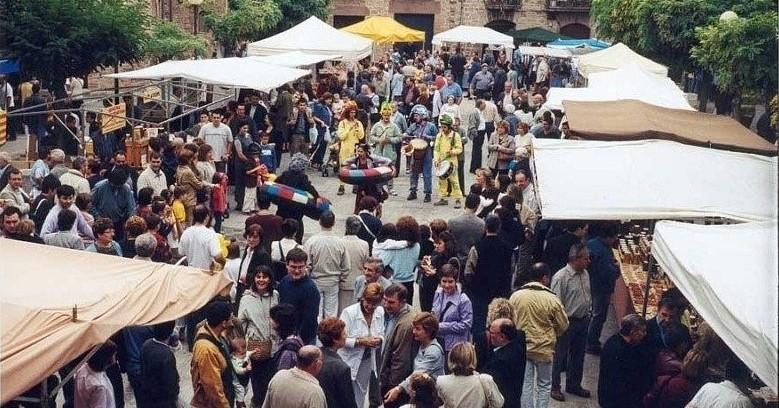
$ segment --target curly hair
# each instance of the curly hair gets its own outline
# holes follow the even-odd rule
[[[411,216],[403,216],[398,219],[396,223],[397,233],[397,238],[400,240],[406,240],[409,246],[412,246],[419,241],[419,226],[415,218]]]
[[[488,307],[486,323],[487,323],[487,328],[494,321],[501,318],[506,318],[512,320],[514,319],[514,313],[513,308],[511,304],[508,299],[504,298],[495,298],[489,303]]]
[[[446,221],[442,219],[432,219],[429,225],[431,232],[431,236],[433,240],[437,240],[441,233],[448,230],[448,225]]]
[[[141,217],[137,215],[134,215],[129,217],[125,223],[125,229],[127,238],[134,238],[146,232],[148,228],[145,220]]]
[[[337,317],[328,317],[320,322],[317,328],[317,337],[324,347],[332,347],[335,343],[343,334],[345,327],[345,323]]]

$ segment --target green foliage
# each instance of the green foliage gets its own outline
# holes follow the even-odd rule
[[[52,89],[60,90],[66,77],[70,75],[84,76],[97,69],[123,63],[137,62],[142,56],[141,49],[146,37],[145,24],[147,18],[145,11],[148,5],[141,0],[36,0],[32,1],[10,1],[6,3],[4,12],[7,17],[0,26],[0,37],[5,36],[6,49],[12,58],[18,59],[25,73],[36,76]]]
[[[770,113],[770,121],[772,129],[777,129],[777,125],[779,124],[779,95],[775,95],[771,100],[769,105]]]
[[[187,33],[177,24],[162,20],[154,19],[150,23],[149,37],[145,43],[143,49],[144,55],[148,58],[153,59],[159,62],[175,58],[201,57],[207,54],[208,49],[206,40],[200,37]]]
[[[206,25],[213,33],[215,40],[221,44],[231,49],[238,43],[260,37],[268,34],[282,21],[283,17],[281,10],[274,1],[264,0],[231,0],[229,11],[223,15],[216,11],[210,9],[204,16]]]
[[[772,92],[777,87],[777,27],[779,23],[779,17],[775,11],[763,11],[745,17],[723,22],[719,22],[696,29],[696,36],[699,42],[692,50],[692,56],[703,67],[714,74],[715,84],[722,90],[737,94],[749,90],[765,90]]]
[[[316,16],[321,19],[326,19],[330,2],[329,0],[275,0],[284,17],[284,18],[273,31],[273,34],[283,31],[297,24],[311,16]]]

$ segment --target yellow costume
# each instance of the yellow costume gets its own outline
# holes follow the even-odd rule
[[[352,120],[344,119],[339,122],[337,135],[340,142],[339,161],[343,164],[348,159],[355,155],[355,145],[361,142],[364,138],[364,129],[362,123],[358,120]]]
[[[458,133],[453,131],[450,127],[447,133],[440,131],[436,137],[433,154],[434,163],[439,163],[443,160],[448,160],[451,164],[452,170],[447,178],[439,178],[438,188],[440,198],[447,197],[448,187],[451,183],[451,196],[456,200],[462,199],[463,195],[459,183],[457,172],[458,156],[463,153],[463,146]]]

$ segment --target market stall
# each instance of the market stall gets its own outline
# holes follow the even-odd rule
[[[627,46],[621,43],[618,43],[608,48],[581,56],[578,61],[579,73],[586,78],[592,73],[613,70],[628,65],[633,64],[641,66],[647,71],[663,77],[668,76],[668,71],[667,67],[640,55],[632,50]]]
[[[294,51],[299,51],[304,53],[330,55],[344,61],[357,61],[372,54],[373,41],[335,28],[313,16],[299,24],[283,32],[256,42],[248,43],[247,48],[248,56],[261,56],[272,55]]]
[[[130,325],[149,325],[174,320],[200,308],[218,293],[229,287],[230,283],[221,273],[214,274],[194,268],[134,260],[5,239],[0,247],[0,257],[3,261],[0,277],[3,284],[0,290],[1,323],[0,346],[3,351],[0,361],[0,403],[5,404],[45,379],[50,374],[107,339],[118,330]]]
[[[562,58],[569,59],[572,57],[572,53],[568,50],[562,49],[558,49],[546,47],[526,46],[518,46],[515,52],[519,52],[521,55],[542,56],[557,58]]]
[[[343,28],[340,30],[367,38],[379,44],[393,44],[399,42],[406,42],[410,43],[417,42],[423,42],[425,39],[425,32],[412,29],[403,25],[392,18],[384,16],[370,16],[364,20],[355,24]]]
[[[777,237],[777,223],[775,219],[771,222],[708,226],[666,221],[661,221],[656,224],[652,252],[658,263],[695,309],[739,358],[775,393],[779,390],[777,363],[778,333],[777,318],[779,314],[777,289],[779,285],[777,248],[779,244]]]
[[[664,139],[697,146],[775,156],[778,148],[729,117],[679,109],[669,109],[634,100],[620,100],[605,102],[588,102],[564,101],[563,105],[572,134],[576,138],[591,140],[618,141],[633,140]]]
[[[544,106],[553,110],[563,110],[563,101],[601,102],[633,99],[657,106],[673,109],[693,110],[680,88],[669,77],[661,77],[645,70],[643,67],[634,64],[630,64],[611,71],[604,71],[591,74],[586,88],[562,88],[556,87],[550,88]]]
[[[510,36],[486,27],[461,25],[454,28],[434,35],[432,41],[432,45],[440,46],[446,43],[454,43],[481,44],[499,47],[505,49],[514,49],[514,39]]]
[[[306,67],[317,64],[324,61],[341,59],[341,55],[331,55],[306,53],[299,51],[292,51],[273,55],[248,57],[248,58],[265,63],[284,67],[299,68]]]
[[[604,41],[592,38],[588,39],[573,39],[560,38],[548,43],[546,47],[554,48],[567,49],[585,47],[590,48],[596,50],[601,50],[607,48],[611,46],[611,44]]]

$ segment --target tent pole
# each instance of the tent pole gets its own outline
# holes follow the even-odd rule
[[[646,286],[644,292],[644,296],[642,308],[642,318],[646,319],[648,304],[648,299],[650,290],[651,272],[653,268],[654,259],[650,254],[648,258],[648,265],[646,275],[647,275],[646,282]]]
[[[66,383],[74,377],[78,369],[90,358],[94,355],[101,345],[96,345],[87,353],[84,356],[72,370],[68,375],[61,379],[57,385],[50,391],[48,391],[48,375],[41,384],[41,397],[37,398],[25,397],[17,397],[11,401],[37,403],[44,407],[46,407],[51,399],[55,399],[58,392],[64,385]]]

